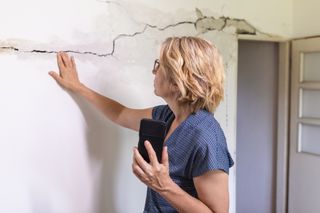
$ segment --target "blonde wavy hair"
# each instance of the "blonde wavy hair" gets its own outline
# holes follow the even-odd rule
[[[224,80],[225,78],[223,62],[221,57],[216,47],[210,42],[200,38],[194,37],[168,37],[162,44],[160,54],[160,63],[164,68],[166,77],[168,77],[169,81],[178,87],[179,93],[178,98],[178,102],[183,105],[188,105],[193,112],[203,109],[211,112],[215,110],[223,98],[224,94]]]

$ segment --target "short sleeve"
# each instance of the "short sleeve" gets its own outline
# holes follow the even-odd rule
[[[203,174],[208,171],[215,170],[221,170],[229,174],[229,168],[233,166],[234,163],[228,150],[227,147],[224,136],[219,137],[214,137],[216,138],[208,137],[203,137],[199,138],[198,148],[195,150],[194,163],[193,161],[192,176],[194,177],[199,176]]]

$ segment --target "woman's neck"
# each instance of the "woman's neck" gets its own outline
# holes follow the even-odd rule
[[[180,124],[181,123],[191,114],[192,110],[186,105],[182,105],[177,103],[177,101],[169,101],[167,102],[170,108],[171,109],[175,116],[175,120],[174,120],[176,124]]]

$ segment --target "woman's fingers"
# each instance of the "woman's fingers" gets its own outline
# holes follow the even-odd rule
[[[162,162],[161,162],[165,167],[169,167],[169,162],[168,151],[167,146],[165,146],[163,147],[162,156]]]
[[[76,71],[76,67],[73,55],[71,58],[67,53],[62,52],[58,52],[60,53],[57,53],[57,61],[60,73],[60,75],[62,78],[69,74],[70,73],[75,73],[72,71]]]
[[[62,52],[62,58],[64,63],[66,67],[71,67],[72,66],[70,58],[68,54],[64,52]]]
[[[65,68],[65,65],[62,59],[61,53],[59,53],[61,52],[57,53],[57,62],[60,73],[60,76]]]
[[[147,173],[148,169],[150,165],[146,162],[140,154],[137,148],[134,148],[134,159],[142,170]]]
[[[59,76],[61,75],[59,75],[55,72],[54,71],[50,71],[49,74],[51,76],[60,84],[62,83],[62,78]]]
[[[153,165],[157,165],[159,163],[155,152],[150,142],[146,140],[144,143],[146,150],[147,150],[150,161],[150,164]]]
[[[59,70],[59,73],[51,71],[50,70],[49,75],[53,77],[62,87],[71,91],[76,91],[81,85],[80,80],[79,82],[78,74],[76,68],[75,62],[73,57],[71,57],[66,53],[62,52],[58,52],[56,56],[57,58],[57,62]]]
[[[57,60],[59,68],[60,69],[68,68],[73,67],[74,61],[72,64],[72,58],[70,58],[70,57],[67,53],[63,52],[58,52],[57,55]]]
[[[77,70],[76,69],[76,66],[73,55],[71,58],[71,62],[73,69]]]
[[[162,191],[166,188],[166,184],[170,183],[169,168],[168,155],[167,151],[167,147],[165,147],[164,146],[162,158],[163,156],[163,164],[159,164],[157,160],[156,155],[151,145],[147,140],[145,143],[146,147],[150,156],[154,156],[156,164],[157,165],[148,164],[143,158],[138,151],[138,150],[135,146],[134,150],[132,168],[134,174],[144,183],[151,188],[156,191]]]
[[[142,170],[137,162],[133,156],[133,160],[132,169],[133,173],[140,179],[142,179],[146,176],[143,170]]]

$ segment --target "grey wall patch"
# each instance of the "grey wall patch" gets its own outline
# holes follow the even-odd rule
[[[196,22],[195,23],[196,30],[202,33],[213,30],[224,31],[237,34],[244,34],[257,35],[257,30],[250,24],[245,20],[243,19],[234,19],[227,17],[221,17],[217,18],[204,16],[202,12],[197,8],[196,9],[196,14],[198,18]],[[264,33],[259,32],[259,33],[264,34]]]

